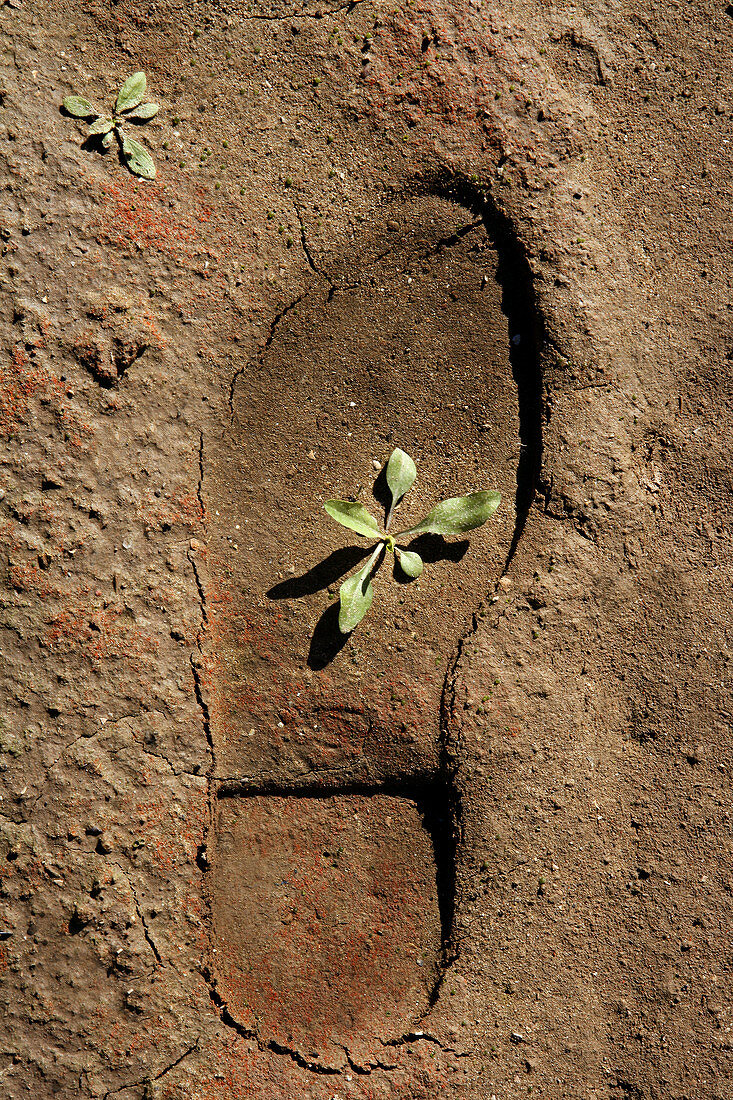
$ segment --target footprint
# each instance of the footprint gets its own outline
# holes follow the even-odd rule
[[[388,228],[370,230],[331,283],[315,269],[305,292],[274,322],[267,347],[238,373],[232,392],[232,420],[209,451],[205,489],[211,519],[207,571],[207,685],[216,781],[207,881],[212,915],[212,981],[216,1001],[242,1030],[309,1063],[332,1068],[366,1059],[418,1025],[439,994],[441,974],[452,956],[452,913],[458,819],[440,708],[463,705],[445,690],[451,660],[475,613],[500,576],[517,530],[517,473],[522,463],[519,398],[510,351],[530,339],[531,311],[508,322],[497,270],[501,261],[482,220],[446,198],[424,195],[405,200]],[[346,640],[334,629],[339,573],[360,558],[359,538],[332,524],[321,508],[324,498],[354,495],[379,515],[372,492],[376,469],[398,445],[418,459],[418,482],[401,507],[400,525],[416,521],[439,499],[483,488],[500,489],[503,503],[494,520],[459,544],[426,546],[426,572],[412,585],[398,584],[384,566],[376,578],[374,603],[367,619]]]

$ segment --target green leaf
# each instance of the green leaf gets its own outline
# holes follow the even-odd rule
[[[424,566],[422,559],[418,553],[411,551],[401,550],[395,547],[395,552],[401,568],[405,575],[413,579],[418,577],[422,574]]]
[[[104,149],[108,149],[112,146],[114,139],[115,135],[114,130],[111,130],[102,137],[102,145]]]
[[[395,448],[391,455],[386,468],[386,480],[392,494],[392,499],[386,524],[389,524],[392,512],[398,503],[411,487],[417,475],[416,466],[412,458],[399,448]]]
[[[126,119],[137,122],[144,122],[150,120],[159,112],[160,108],[158,104],[149,102],[149,103],[142,104],[128,114],[126,114]]]
[[[126,79],[119,91],[116,104],[116,112],[124,112],[138,105],[145,94],[146,88],[146,78],[144,72],[136,72]]]
[[[400,533],[400,537],[428,533],[442,535],[457,535],[474,529],[484,524],[498,508],[501,498],[499,493],[494,491],[481,491],[466,496],[447,499],[434,507],[422,521],[413,527]]]
[[[340,588],[339,627],[342,634],[349,634],[361,621],[371,606],[373,599],[373,588],[371,580],[371,574],[374,562],[384,546],[381,542],[375,549],[364,567],[342,584]]]
[[[113,119],[105,117],[100,117],[90,127],[89,132],[89,136],[102,135],[109,133],[113,129],[115,124]]]
[[[100,114],[88,101],[82,97],[72,95],[64,98],[63,103],[63,108],[70,114],[75,117],[87,119],[88,118],[97,118]]]
[[[129,170],[140,177],[151,180],[156,177],[156,169],[152,157],[140,142],[123,134],[120,129],[123,140],[122,152]]]
[[[325,502],[324,507],[328,514],[339,523],[367,537],[379,536],[380,530],[377,522],[361,503],[334,499]]]
[[[386,480],[395,501],[401,499],[410,488],[416,479],[417,471],[416,466],[412,458],[399,448],[395,448],[391,455],[386,467]]]

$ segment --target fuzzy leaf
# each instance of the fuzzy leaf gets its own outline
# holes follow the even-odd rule
[[[422,574],[424,566],[422,559],[418,553],[411,551],[401,550],[395,547],[395,552],[401,568],[405,575],[413,579],[417,578]]]
[[[395,448],[391,455],[386,468],[386,480],[392,494],[392,501],[388,512],[386,524],[388,526],[395,507],[410,488],[414,482],[417,474],[416,466],[412,458],[399,448]]]
[[[328,514],[339,523],[367,537],[379,536],[379,527],[377,522],[370,514],[362,504],[348,501],[334,499],[324,503],[324,507]]]
[[[457,535],[474,529],[484,524],[497,509],[501,498],[499,493],[494,491],[481,491],[466,496],[447,499],[434,507],[421,522],[409,529],[400,533],[400,537],[427,533],[442,535]]]
[[[122,152],[129,170],[134,174],[146,179],[153,180],[156,175],[156,169],[152,157],[142,144],[135,139],[123,135],[123,143]]]
[[[112,145],[115,137],[114,130],[111,130],[102,137],[102,145],[104,149],[109,149]]]
[[[342,634],[349,634],[361,621],[371,606],[373,599],[373,588],[371,580],[371,572],[375,561],[382,549],[384,543],[380,543],[376,548],[365,565],[360,570],[341,585],[340,590],[339,627]]]
[[[90,127],[89,132],[89,136],[108,134],[114,127],[114,120],[106,117],[100,117]]]
[[[145,94],[146,88],[146,78],[144,72],[137,72],[128,77],[125,81],[119,91],[116,104],[116,111],[121,112],[126,111],[138,105]]]
[[[386,472],[387,483],[392,493],[394,503],[398,502],[411,487],[416,478],[417,472],[416,466],[412,458],[398,447],[392,453],[388,462]]]
[[[87,119],[88,118],[97,118],[100,114],[85,98],[73,95],[64,98],[63,103],[63,108],[70,114],[75,117]]]
[[[157,114],[160,109],[159,105],[151,102],[139,106],[126,115],[126,119],[136,122],[145,122],[151,119]]]

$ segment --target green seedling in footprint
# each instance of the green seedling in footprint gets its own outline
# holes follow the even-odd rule
[[[493,515],[500,503],[500,493],[493,491],[480,491],[464,496],[447,499],[436,505],[420,522],[393,535],[387,534],[394,510],[414,483],[417,473],[416,465],[409,455],[397,447],[390,456],[385,473],[391,499],[383,533],[377,521],[361,503],[335,499],[324,502],[324,508],[333,519],[362,536],[377,542],[365,565],[340,586],[339,629],[344,635],[352,632],[365,616],[373,601],[372,578],[383,550],[394,555],[403,574],[409,581],[420,576],[425,565],[417,552],[405,548],[404,544],[421,535],[458,536],[481,526]]]
[[[99,139],[104,150],[109,149],[116,139],[119,145],[121,158],[131,173],[150,181],[156,177],[156,167],[150,154],[142,144],[126,132],[122,123],[145,124],[159,112],[159,106],[153,102],[142,103],[146,90],[146,78],[144,72],[136,72],[126,79],[119,91],[114,110],[110,116],[98,110],[84,97],[73,95],[63,99],[63,108],[73,117],[91,121],[88,137]]]

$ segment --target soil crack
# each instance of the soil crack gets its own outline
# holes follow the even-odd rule
[[[214,749],[211,731],[210,712],[206,701],[203,695],[200,669],[195,657],[192,654],[190,658],[193,675],[195,697],[201,711],[203,728],[207,743],[213,758]]]
[[[329,301],[336,288],[328,275],[316,264],[307,241],[304,219],[300,209],[295,203],[294,208],[299,223],[301,243],[304,254],[311,269],[314,273],[325,280],[329,285],[331,289],[329,296]]]
[[[290,22],[295,18],[308,19],[318,21],[344,12],[348,15],[365,0],[346,0],[346,2],[335,7],[326,9],[319,9],[315,12],[307,11],[293,12],[286,16],[278,15],[253,14],[241,16],[242,21]]]
[[[324,1066],[319,1063],[308,1060],[298,1051],[279,1043],[275,1040],[264,1040],[260,1038],[256,1031],[248,1028],[238,1022],[232,1015],[225,1001],[217,991],[215,980],[209,970],[205,967],[203,975],[209,987],[210,998],[219,1011],[220,1017],[223,1023],[234,1030],[243,1038],[256,1043],[258,1048],[262,1052],[269,1051],[276,1054],[289,1057],[302,1068],[319,1075],[339,1076],[341,1071],[333,1067]]]
[[[274,340],[281,321],[305,298],[307,290],[304,290],[301,294],[275,314],[271,322],[269,332],[264,344],[257,357],[257,363],[261,366],[265,354]],[[234,420],[234,393],[238,379],[248,368],[245,366],[238,369],[234,374],[230,382],[228,400],[231,419]]]
[[[431,1033],[418,1030],[406,1033],[402,1036],[391,1040],[381,1040],[384,1046],[391,1047],[397,1047],[410,1044],[415,1042],[424,1041],[438,1046],[443,1052],[451,1054],[458,1058],[470,1057],[468,1052],[456,1050],[453,1046],[448,1045],[442,1042],[438,1037]]]
[[[194,683],[194,694],[202,716],[202,724],[213,766],[214,760],[214,748],[211,730],[210,712],[205,698],[201,672],[204,657],[203,642],[209,620],[205,586],[198,567],[196,556],[196,545],[192,544],[187,556],[192,568],[200,606],[201,624],[197,634],[197,642],[198,656],[192,653],[190,657]],[[198,453],[199,476],[196,491],[200,509],[201,523],[205,535],[207,528],[207,512],[203,490],[205,471],[204,433],[200,430]]]
[[[192,1045],[185,1050],[173,1061],[167,1065],[158,1073],[151,1077],[150,1075],[108,1091],[103,1094],[101,1100],[107,1100],[111,1097],[133,1088],[137,1088],[159,1081],[179,1065],[194,1052],[200,1050],[200,1035]]]
[[[168,766],[172,774],[176,777],[186,776],[193,779],[203,780],[205,777],[197,772],[186,769],[177,769],[173,764],[168,756],[163,752],[157,752],[151,749],[136,737],[135,739],[145,754],[153,756],[154,758],[163,762]]]
[[[207,524],[207,513],[203,493],[204,469],[204,433],[201,429],[199,440],[198,459],[199,473],[199,477],[197,485],[197,495],[200,511],[200,517],[202,526],[205,531]]]
[[[135,885],[129,873],[115,860],[110,860],[110,864],[117,867],[127,883],[134,900],[137,913],[140,920],[143,931],[144,937],[154,956],[158,964],[163,968],[167,965],[164,961],[152,936],[143,912]]]

